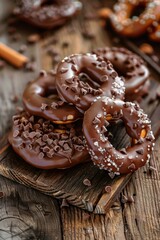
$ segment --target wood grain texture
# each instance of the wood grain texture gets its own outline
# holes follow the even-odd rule
[[[21,239],[31,239],[35,240],[42,239],[46,239],[61,240],[62,238],[61,228],[60,221],[59,207],[58,203],[55,199],[46,196],[36,191],[26,188],[21,185],[12,182],[0,176],[0,239],[3,240],[12,239],[16,240]]]
[[[70,207],[65,207],[60,210],[55,199],[48,196],[44,196],[36,191],[22,186],[0,177],[0,181],[4,187],[5,199],[0,198],[0,211],[6,222],[0,221],[0,228],[2,233],[7,230],[7,234],[13,231],[19,234],[19,229],[13,226],[11,219],[17,219],[17,215],[21,220],[20,225],[23,231],[31,226],[31,231],[27,231],[27,237],[17,239],[31,239],[54,240],[54,234],[57,230],[59,239],[61,239],[61,231],[64,239],[71,240],[91,239],[113,240],[127,240],[160,240],[160,220],[159,216],[160,208],[159,204],[160,202],[159,196],[160,185],[159,181],[160,175],[160,138],[156,144],[156,148],[150,163],[150,166],[146,166],[133,175],[132,179],[125,189],[118,198],[118,199],[109,210],[106,215],[95,215],[91,213],[88,219],[88,213],[85,211],[72,206]],[[23,89],[27,82],[35,77],[41,68],[49,69],[52,65],[52,60],[46,53],[50,42],[54,39],[58,38],[58,43],[52,45],[53,48],[60,53],[61,57],[65,56],[74,52],[89,51],[94,48],[114,44],[114,37],[110,38],[107,32],[102,29],[97,21],[84,21],[81,15],[79,24],[75,19],[69,24],[55,31],[48,32],[39,32],[43,39],[36,44],[28,47],[25,55],[30,56],[34,55],[36,59],[37,65],[36,71],[27,73],[22,70],[17,70],[8,65],[0,73],[0,81],[1,85],[0,92],[0,136],[3,147],[5,145],[4,138],[2,138],[11,124],[10,120],[15,110],[15,106],[21,104],[21,102],[14,104],[10,99],[11,96],[18,95],[20,100]],[[149,105],[149,98],[155,95],[155,91],[159,85],[156,82],[150,90],[150,95],[142,102],[142,107],[146,106],[145,111],[156,121],[152,121],[153,129],[157,132],[156,137],[159,135],[158,131],[160,124],[159,100],[155,101],[153,104]],[[18,50],[21,44],[26,43],[26,39],[28,35],[38,31],[27,26],[17,25],[22,37],[19,42],[13,42],[6,32],[6,19],[0,27],[0,41],[7,43]],[[35,213],[36,203],[45,203],[47,207],[47,211],[51,212],[50,222],[45,219],[41,220],[42,213],[36,213],[36,218],[32,215]],[[51,173],[43,174],[41,180],[41,173],[35,169],[36,175],[30,171],[27,165],[23,164],[23,170],[31,177],[33,181],[42,183],[43,177],[50,178]],[[82,34],[84,28],[88,27],[95,36],[92,40],[85,39]],[[128,198],[133,197],[134,203],[120,201],[124,195],[126,200]],[[86,13],[89,6],[97,1],[84,1],[86,5],[85,11]],[[58,227],[59,216],[56,214],[56,222],[54,215],[58,211],[60,212],[60,220],[61,230]],[[12,176],[10,169],[6,174],[11,175],[17,182],[18,178],[16,174]],[[69,46],[62,49],[63,41],[69,42]],[[103,194],[100,203],[100,207],[104,212],[103,199]],[[154,72],[152,72],[153,79],[159,79],[159,76]],[[3,9],[4,0],[0,0],[0,10]],[[17,159],[12,166],[16,165],[15,170],[19,168]],[[93,179],[93,184],[96,184],[98,172]],[[28,209],[32,212],[22,211],[23,205]],[[112,2],[103,0],[104,5],[108,4]],[[124,141],[124,133],[119,141]],[[85,169],[85,177],[88,176],[87,169]],[[84,191],[88,192],[87,188],[83,185]],[[91,8],[90,12],[95,11],[95,7]],[[25,185],[29,184],[24,177]],[[95,209],[99,209],[98,203]],[[103,183],[100,181],[98,187]],[[42,190],[46,187],[44,183]],[[24,222],[28,224],[26,228]],[[43,223],[38,226],[38,222]],[[16,236],[12,239],[17,240]],[[114,134],[117,132],[115,128]],[[101,173],[104,178],[104,173]]]

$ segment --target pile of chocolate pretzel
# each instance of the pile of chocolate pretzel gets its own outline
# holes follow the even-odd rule
[[[24,110],[13,117],[13,125],[12,130],[9,136],[9,141],[15,152],[30,164],[36,167],[45,169],[60,168],[68,168],[87,161],[91,159],[95,165],[102,169],[119,174],[129,173],[134,171],[143,166],[150,158],[154,144],[154,137],[151,128],[151,123],[148,117],[137,103],[147,91],[149,87],[149,72],[143,60],[138,56],[126,49],[113,47],[111,48],[106,47],[98,49],[91,53],[81,54],[77,54],[66,57],[59,63],[55,70],[49,72],[41,71],[37,79],[27,85],[23,95]],[[113,126],[122,120],[127,132],[131,139],[131,143],[125,148],[118,150],[110,143],[108,127]]]

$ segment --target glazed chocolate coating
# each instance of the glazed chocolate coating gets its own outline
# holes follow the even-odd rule
[[[81,10],[82,6],[82,5],[79,1],[67,0],[51,0],[53,1],[45,0],[21,0],[19,8],[14,11],[18,18],[29,23],[38,27],[49,29],[53,28],[60,25],[65,24],[66,20],[74,16]]]
[[[119,75],[122,75],[125,79],[125,89],[126,87],[125,94],[125,99],[128,100],[132,100],[137,98],[138,97],[143,96],[144,92],[143,90],[146,90],[146,87],[150,84],[148,83],[150,82],[146,83],[148,81],[149,77],[149,71],[144,62],[139,56],[130,51],[125,48],[111,47],[112,48],[106,47],[104,48],[99,48],[95,50],[94,49],[94,53],[98,55],[103,57],[106,61],[109,60],[113,64],[113,68],[115,68]]]
[[[153,144],[154,137],[151,128],[150,121],[147,116],[140,107],[136,104],[129,102],[124,102],[118,99],[111,99],[106,97],[102,97],[102,98],[98,100],[85,112],[84,116],[83,127],[83,131],[86,139],[86,143],[92,160],[100,169],[104,169],[117,174],[124,174],[132,172],[143,166],[150,158],[150,156],[154,143]],[[106,128],[110,123],[106,120],[109,113],[112,117],[112,120],[116,119],[122,119],[125,125],[126,131],[131,138],[137,140],[136,144],[132,146],[120,151],[116,150],[113,146],[109,141],[106,135],[108,130]],[[145,136],[142,137],[142,132],[145,131]]]
[[[27,162],[33,166],[39,168],[45,169],[62,168],[69,168],[76,165],[86,161],[88,158],[88,151],[85,149],[83,137],[81,123],[66,125],[56,125],[51,122],[39,117],[35,117],[25,112],[13,117],[13,125],[12,130],[9,136],[9,141],[13,148],[16,153],[20,156]]]
[[[120,0],[116,3],[114,7],[114,11],[109,17],[112,25],[115,31],[120,34],[124,36],[131,37],[136,37],[140,36],[146,32],[148,28],[152,26],[152,24],[160,19],[160,1],[158,0],[151,0],[147,1],[143,0],[144,1],[134,0]],[[135,17],[131,18],[132,14],[136,8],[139,8],[140,6],[144,6],[145,8],[144,12],[138,17]]]
[[[124,95],[124,89],[125,91],[123,79],[119,78],[117,72],[113,68],[112,64],[109,61],[105,62],[103,58],[95,55],[96,54],[87,54],[78,54],[67,57],[57,66],[56,85],[58,93],[61,99],[67,102],[76,106],[79,110],[83,112],[88,109],[93,101],[98,97],[103,95],[111,97],[112,96],[123,99]],[[88,81],[82,81],[79,75],[81,74],[86,74],[88,77]]]
[[[42,72],[38,78],[34,81],[29,83],[24,91],[23,96],[23,103],[25,108],[30,114],[43,117],[54,122],[54,123],[63,124],[76,121],[77,120],[83,117],[82,116],[82,115],[75,107],[65,103],[59,99],[56,89],[55,82],[55,75],[54,73],[50,73]],[[53,98],[49,98],[45,95],[54,93]]]

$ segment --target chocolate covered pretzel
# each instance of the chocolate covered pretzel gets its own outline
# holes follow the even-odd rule
[[[123,79],[119,77],[117,73],[114,69],[110,61],[104,61],[103,57],[87,53],[89,54],[78,54],[72,55],[68,57],[61,61],[57,67],[56,84],[58,93],[61,99],[64,101],[74,105],[82,112],[86,111],[90,106],[91,104],[96,98],[104,95],[109,97],[114,96],[115,98],[119,98],[123,99],[124,95],[124,83]],[[85,80],[81,77],[86,74]]]
[[[101,169],[104,169],[110,172],[114,172],[116,174],[124,174],[136,171],[136,170],[144,165],[150,159],[151,153],[153,149],[154,143],[154,138],[153,134],[151,130],[151,123],[147,116],[139,106],[138,104],[133,103],[129,102],[125,102],[119,99],[112,99],[107,97],[103,97],[97,100],[84,114],[83,130],[90,155],[93,162],[96,165]],[[114,122],[121,119],[123,121],[126,129],[126,131],[132,140],[132,146],[128,146],[122,150],[118,150],[111,144],[107,135],[108,131],[107,128],[110,124],[110,120]]]
[[[20,19],[35,26],[47,29],[53,28],[60,25],[64,24],[68,19],[76,15],[80,10],[82,6],[82,5],[79,1],[69,0],[20,0],[18,5],[19,6],[14,9],[13,13]]]
[[[155,23],[159,24],[158,23],[160,19],[160,1],[158,0],[119,0],[114,6],[114,11],[109,14],[108,16],[115,31],[121,35],[129,37],[138,37],[142,35],[147,32],[150,28],[154,27]],[[144,7],[144,11],[138,16],[133,16],[132,18],[132,15],[137,8],[137,11],[140,7]]]
[[[83,117],[82,116],[82,115],[75,107],[63,102],[59,97],[57,93],[55,80],[56,76],[56,73],[52,72],[48,73],[44,71],[42,71],[37,79],[29,83],[26,87],[23,94],[23,101],[25,109],[31,114],[34,115],[42,117],[51,121],[57,124],[65,124],[76,121],[77,120]]]
[[[146,94],[147,91],[150,85],[149,76],[149,71],[147,67],[142,58],[125,48],[111,47],[112,48],[106,47],[102,48],[99,48],[95,50],[94,49],[94,53],[98,55],[103,57],[105,61],[109,61],[113,64],[113,68],[117,71],[119,75],[124,77],[125,79],[125,99],[131,101],[137,99]]]
[[[22,112],[22,113],[13,117],[13,124],[11,132],[9,136],[9,141],[14,151],[28,163],[35,167],[43,169],[64,168],[69,168],[76,165],[86,161],[88,158],[88,152],[85,147],[82,132],[81,123],[76,124],[62,125],[53,124],[52,122],[43,118],[37,117],[30,114],[26,112]]]

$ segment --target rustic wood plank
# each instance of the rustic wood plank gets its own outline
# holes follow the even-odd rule
[[[122,215],[121,210],[121,206],[119,202],[116,202],[112,208],[108,211],[106,215],[98,215],[92,214],[88,215],[84,210],[79,210],[81,209],[71,207],[69,208],[63,208],[61,211],[62,220],[63,234],[64,240],[75,240],[73,239],[80,240],[97,240],[101,239],[106,240],[115,240],[113,239],[121,240],[125,240],[124,227]]]
[[[62,239],[61,227],[60,223],[59,206],[57,200],[46,196],[42,194],[37,191],[27,188],[21,185],[8,180],[0,176],[0,240],[15,239],[39,239],[43,240],[47,239],[60,240]]]

